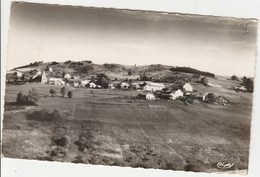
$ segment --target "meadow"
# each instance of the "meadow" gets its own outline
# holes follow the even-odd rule
[[[204,103],[196,100],[193,104],[187,105],[179,100],[165,100],[151,101],[133,99],[139,92],[130,90],[130,91],[102,89],[93,89],[67,87],[67,90],[73,90],[73,98],[57,96],[52,98],[48,92],[52,88],[59,92],[61,86],[42,84],[6,85],[3,127],[3,144],[2,149],[4,157],[16,158],[94,164],[137,167],[176,170],[192,171],[215,172],[241,170],[247,170],[248,164],[252,103],[252,93],[236,92],[230,88],[238,83],[224,78],[210,79],[211,84],[222,86],[209,88],[199,84],[193,83],[194,88],[202,92],[213,92],[217,95],[225,96],[231,103],[224,106]],[[19,106],[15,104],[17,94],[21,91],[25,93],[32,88],[36,88],[41,96],[37,106]],[[230,169],[220,169],[216,166],[218,162],[235,163]]]

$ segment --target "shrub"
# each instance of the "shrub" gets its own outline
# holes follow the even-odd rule
[[[52,89],[50,89],[50,93],[52,96],[53,98],[56,94],[56,90]]]
[[[65,86],[61,88],[60,92],[63,97],[65,97],[66,93],[66,89]]]
[[[71,91],[69,91],[67,95],[68,95],[69,98],[72,98],[73,96],[73,92]]]
[[[30,90],[29,89],[29,93],[27,97],[28,97],[28,102],[31,103],[36,104],[36,102],[37,102],[39,98],[39,94],[36,89],[32,88],[34,89]]]
[[[253,92],[254,88],[254,83],[252,79],[248,78],[247,78],[245,82],[245,87],[246,87],[248,92]]]
[[[27,95],[26,95],[21,92],[20,91],[17,95],[17,99],[16,100],[17,104],[24,104],[28,102],[28,100]]]
[[[33,88],[31,91],[30,89],[28,95],[26,95],[21,92],[18,93],[17,96],[16,100],[17,104],[24,105],[28,104],[32,105],[31,104],[35,105],[39,99],[39,94],[36,89]]]
[[[230,77],[232,78],[230,79],[234,80],[238,80],[238,77],[235,75],[234,75]]]
[[[215,100],[215,94],[213,93],[209,93],[208,96],[207,102],[209,103],[213,103]]]

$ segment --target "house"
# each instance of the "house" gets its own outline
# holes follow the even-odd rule
[[[74,87],[79,87],[80,84],[75,82],[73,84]]]
[[[89,85],[90,88],[96,88],[96,84],[92,82],[90,82]]]
[[[156,98],[154,94],[153,93],[149,93],[147,94],[146,95],[146,100],[156,100]]]
[[[130,85],[130,84],[126,82],[122,82],[120,85],[121,89],[128,89]]]
[[[23,77],[23,73],[17,70],[15,70],[15,72],[13,74],[14,77],[19,78]]]
[[[235,88],[234,86],[235,90],[240,91],[247,91],[247,88],[244,86],[235,86]]]
[[[171,97],[170,99],[175,100],[178,98],[183,97],[184,93],[183,94],[182,90],[178,89],[177,91],[171,93],[171,95],[170,93]]]
[[[81,80],[80,82],[80,86],[83,87],[84,87],[91,81],[89,80]]]
[[[165,88],[164,84],[151,82],[148,82],[143,88],[143,90],[148,91],[152,91],[163,90],[161,89]]]
[[[80,76],[73,76],[73,79],[78,80],[80,79]]]
[[[50,83],[48,84],[59,85],[65,85],[65,82],[61,79],[63,78],[50,78],[48,82]]]
[[[69,74],[65,74],[64,77],[66,79],[70,79],[71,77],[71,75]]]
[[[223,96],[217,96],[219,97],[215,98],[214,102],[220,104],[225,105],[230,102],[229,101],[228,99],[227,99]]]
[[[109,87],[107,88],[114,89],[116,88],[113,83],[111,83],[107,86]]]
[[[189,83],[187,83],[183,85],[183,90],[186,92],[192,92],[193,90],[193,88],[191,84]]]

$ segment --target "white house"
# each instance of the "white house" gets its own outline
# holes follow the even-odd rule
[[[23,73],[19,71],[16,70],[16,71],[12,74],[18,78],[21,78],[23,75]]]
[[[66,83],[61,79],[63,78],[50,78],[49,80],[49,84],[58,85],[63,85]]]
[[[146,94],[146,100],[156,100],[155,95],[153,93],[150,93]]]
[[[92,88],[96,88],[96,84],[92,82],[90,83],[88,84],[90,84],[89,87]]]
[[[129,86],[129,83],[126,82],[122,82],[120,85],[122,89],[126,89],[129,88],[130,84]]]
[[[115,89],[115,87],[113,83],[110,83],[108,86],[108,88],[113,89]]]
[[[244,86],[235,86],[234,88],[237,90],[243,91],[247,91],[247,88]]]
[[[90,81],[91,80],[82,80],[80,81],[81,85],[80,83],[81,87],[85,87]]]
[[[143,90],[148,91],[152,91],[163,90],[161,89],[165,88],[164,84],[151,82],[149,82],[144,86]]]
[[[65,74],[64,77],[66,79],[70,79],[71,77],[71,75],[69,74]]]
[[[187,92],[192,92],[193,90],[193,88],[191,84],[187,83],[183,85],[183,90]]]
[[[179,89],[178,90],[170,94],[171,96],[171,98],[169,99],[176,100],[178,98],[183,97],[184,93]]]
[[[75,87],[79,87],[79,83],[73,83],[74,88]]]

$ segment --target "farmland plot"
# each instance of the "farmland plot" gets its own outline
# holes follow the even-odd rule
[[[36,84],[30,84],[21,86],[6,86],[3,138],[3,153],[6,157],[80,163],[152,168],[191,171],[223,171],[217,168],[217,162],[235,163],[233,167],[227,170],[240,170],[247,169],[249,149],[251,102],[252,98],[250,94],[235,93],[234,104],[224,106],[214,105],[198,102],[187,106],[182,101],[138,101],[131,99],[132,92],[123,91],[97,90],[94,96],[89,89],[74,89],[75,97],[71,99],[59,97],[42,96],[37,106],[27,106],[23,107],[15,106],[9,103],[15,102],[16,94],[21,90],[25,91],[31,88],[37,88],[42,95],[46,95],[52,86]],[[118,95],[124,98],[124,102],[120,99]]]

